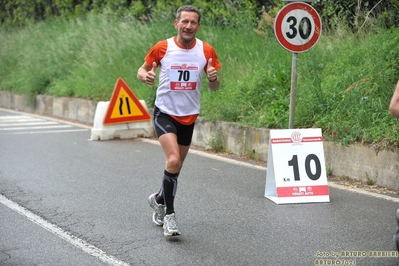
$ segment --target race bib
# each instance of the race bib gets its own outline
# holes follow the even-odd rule
[[[171,63],[170,70],[170,90],[177,91],[192,91],[197,89],[197,85],[198,75],[200,74],[199,65],[196,63],[185,63],[177,62],[175,63]]]

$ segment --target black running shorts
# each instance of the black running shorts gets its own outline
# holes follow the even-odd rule
[[[195,122],[190,125],[184,125],[174,120],[171,116],[160,111],[159,107],[155,107],[153,115],[153,120],[156,134],[158,138],[164,134],[169,133],[173,133],[177,136],[177,140],[178,144],[184,146],[189,146],[191,143]]]

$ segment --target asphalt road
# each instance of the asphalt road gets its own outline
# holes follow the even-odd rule
[[[182,235],[178,237],[164,238],[162,228],[152,223],[147,197],[158,190],[161,182],[164,163],[162,150],[155,140],[131,140],[90,141],[90,128],[84,126],[18,112],[0,109],[0,266],[27,265],[188,265],[335,265],[399,265],[399,260],[391,237],[397,228],[395,216],[399,201],[397,197],[383,196],[366,192],[361,193],[331,184],[329,188],[330,203],[315,203],[278,205],[264,197],[266,168],[252,165],[197,151],[190,152],[180,175],[175,205],[176,213]]]

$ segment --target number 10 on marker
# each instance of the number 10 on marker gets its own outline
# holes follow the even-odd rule
[[[329,202],[327,179],[324,160],[323,139],[321,133],[321,129],[288,129],[286,130],[271,130],[270,135],[267,174],[266,179],[265,196],[279,204],[284,203],[321,202]]]
[[[310,155],[306,156],[305,163],[304,162],[305,169],[306,174],[308,178],[315,181],[319,179],[321,175],[321,166],[319,158],[314,154],[308,154]],[[288,165],[293,167],[294,179],[296,181],[300,181],[300,176],[298,164],[298,156],[294,154],[292,158],[289,162],[288,160]],[[312,161],[314,164],[314,170],[313,172],[311,168],[312,164]]]

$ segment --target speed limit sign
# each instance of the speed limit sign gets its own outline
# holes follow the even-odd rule
[[[280,44],[286,49],[294,53],[298,53],[307,51],[317,43],[321,34],[321,30],[322,26],[320,17],[316,10],[310,4],[299,2],[293,2],[283,7],[278,13],[275,19],[274,26],[275,35]]]
[[[290,129],[270,130],[270,134],[267,173],[266,177],[265,196],[266,197],[278,204],[293,203],[320,202],[330,202],[324,156],[323,140],[320,128],[312,128],[310,129]]]

